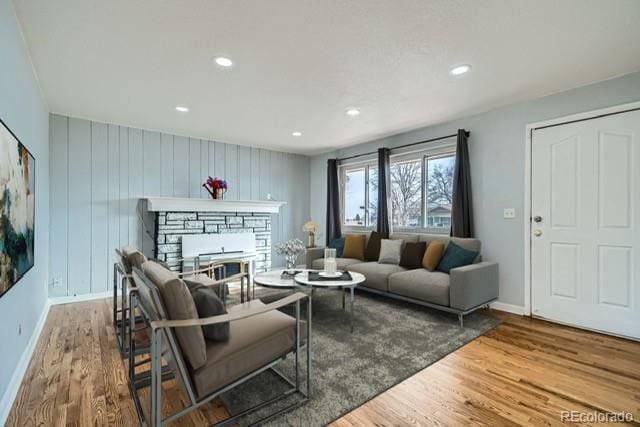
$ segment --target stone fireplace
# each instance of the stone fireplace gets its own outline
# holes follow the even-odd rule
[[[154,230],[150,233],[154,244],[154,256],[168,264],[172,270],[179,270],[181,266],[182,252],[182,236],[197,234],[233,233],[253,233],[255,237],[255,247],[256,253],[255,266],[256,272],[269,270],[271,266],[271,215],[278,212],[284,202],[252,201],[238,201],[168,198],[154,198],[142,199],[145,226],[146,230]]]

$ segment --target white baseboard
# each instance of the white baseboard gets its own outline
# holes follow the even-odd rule
[[[525,315],[525,310],[523,306],[520,306],[506,303],[498,301],[496,301],[490,304],[491,308],[498,310],[507,312],[520,315]]]
[[[104,292],[86,294],[73,296],[69,296],[49,298],[49,305],[55,305],[71,303],[93,300],[98,299],[108,298],[113,296],[113,291],[106,291]]]
[[[0,425],[5,425],[15,399],[22,383],[42,331],[51,306],[50,300],[47,300],[40,317],[26,347],[23,352],[20,358],[9,383],[6,391],[0,401]]]

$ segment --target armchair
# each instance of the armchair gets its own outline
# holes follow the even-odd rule
[[[168,424],[264,371],[271,370],[286,381],[291,387],[281,395],[253,407],[224,421],[225,424],[236,422],[239,418],[292,394],[297,394],[300,398],[290,405],[262,419],[260,423],[307,401],[311,394],[311,299],[303,293],[296,293],[266,305],[257,299],[231,308],[227,314],[198,319],[176,314],[175,309],[179,306],[182,313],[194,309],[184,282],[171,272],[159,270],[161,266],[152,262],[146,262],[141,269],[133,268],[132,276],[137,288],[134,304],[140,309],[151,328],[151,349],[150,370],[139,373],[135,372],[134,352],[130,352],[130,387],[141,423],[155,427]],[[171,376],[177,379],[187,397],[188,402],[186,407],[163,418],[162,411],[162,382]],[[230,337],[228,342],[204,342],[201,326],[217,324],[230,321]],[[290,379],[276,369],[276,365],[290,355],[294,357],[296,378]],[[147,386],[150,392],[150,419],[148,423],[142,408],[139,392]],[[301,351],[306,346],[306,388],[301,386]],[[288,305],[295,305],[295,319],[277,310]],[[302,300],[307,300],[307,321],[302,321],[300,315]],[[135,349],[135,343],[130,340],[130,348]],[[134,322],[130,322],[129,328],[135,327]],[[163,366],[163,359],[168,363]]]

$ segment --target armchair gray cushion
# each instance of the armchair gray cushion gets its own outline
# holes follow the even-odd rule
[[[133,267],[140,269],[142,268],[142,264],[144,264],[147,260],[146,256],[136,248],[131,246],[125,246],[120,250],[123,256],[123,260],[125,264],[126,271],[129,275],[131,272]]]
[[[441,272],[431,272],[425,269],[422,268],[393,274],[389,276],[389,292],[439,305],[449,306],[450,290],[450,279],[449,275]]]
[[[460,310],[466,310],[497,298],[499,290],[499,275],[498,264],[493,262],[481,262],[478,263],[456,268],[450,270],[450,306]]]
[[[289,352],[295,344],[295,318],[276,310],[231,322],[229,340],[225,342],[208,342],[206,348],[206,363],[192,374],[197,394],[201,397],[227,385]],[[230,312],[246,309],[243,305],[231,307]],[[255,299],[250,303],[252,307],[265,304]],[[306,329],[301,327],[301,332]]]
[[[198,319],[199,315],[192,297],[185,283],[172,272],[152,261],[147,261],[142,266],[142,270],[146,277],[153,282],[160,292],[169,320],[179,320]],[[204,365],[207,359],[205,340],[202,328],[198,326],[175,328],[175,333],[183,353],[193,369],[197,369]]]

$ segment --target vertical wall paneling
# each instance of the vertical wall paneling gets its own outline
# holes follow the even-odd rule
[[[293,237],[300,237],[301,220],[309,218],[309,159],[302,156],[178,136],[102,123],[51,115],[50,125],[51,231],[49,296],[77,295],[110,291],[113,278],[112,268],[115,261],[115,248],[129,244],[140,247],[147,255],[152,255],[153,243],[144,229],[138,213],[139,198],[150,196],[209,197],[200,186],[207,175],[222,177],[230,182],[229,199],[266,200],[268,192],[274,199],[287,202],[279,215],[272,215],[272,245]],[[282,265],[284,258],[272,252],[272,266]]]
[[[50,212],[58,212],[62,213],[55,218],[51,218],[51,223],[49,241],[50,248],[49,252],[50,256],[49,275],[50,279],[49,288],[49,296],[67,296],[68,281],[67,276],[68,220],[67,216],[68,206],[68,118],[52,114],[50,122],[50,136],[51,140],[50,155],[50,196],[49,200]]]
[[[209,156],[208,152],[209,148],[209,142],[204,140],[200,142],[200,173],[199,178],[196,184],[198,186],[200,197],[205,198],[210,197],[206,190],[202,186],[209,174],[209,164],[208,166]]]
[[[143,195],[143,188],[144,182],[143,178],[144,169],[143,130],[131,128],[129,130],[129,224],[129,244],[142,249],[142,234],[143,230],[139,220],[137,208],[138,201]]]
[[[70,283],[69,295],[91,293],[91,204],[92,200],[91,193],[92,189],[91,182],[91,123],[87,121],[69,118],[68,187],[69,200],[68,211],[68,244],[67,259],[73,261],[68,263],[68,279]]]
[[[225,174],[222,178],[228,181],[229,188],[225,197],[230,200],[237,200],[239,191],[238,190],[239,186],[238,171],[238,148],[236,145],[226,144],[225,151]]]
[[[157,132],[147,131],[143,131],[143,195],[148,196],[161,196],[162,174],[161,172],[162,160],[161,134]],[[142,228],[142,245],[143,253],[152,254],[154,245],[153,240],[153,234],[154,230],[147,230],[142,222],[138,222]]]
[[[201,174],[200,170],[201,166],[200,162],[201,150],[201,143],[199,139],[189,138],[189,192],[188,197],[195,198],[201,197],[199,185],[201,178]]]
[[[119,127],[119,174],[120,178],[119,183],[119,199],[118,203],[119,209],[119,223],[120,247],[128,245],[129,241],[129,221],[128,217],[129,199],[129,187],[128,183],[129,179],[129,130],[125,127]]]
[[[251,148],[242,146],[238,148],[238,199],[243,200],[251,200],[251,182],[252,178],[251,163]]]
[[[257,148],[251,148],[251,193],[250,200],[261,200],[260,193],[260,150]]]
[[[215,146],[214,169],[214,177],[224,178],[226,174],[225,166],[226,148],[226,144],[218,142],[215,142]]]
[[[256,198],[258,200],[266,200],[269,191],[270,165],[270,153],[268,150],[260,149],[259,182],[259,192]]]
[[[189,142],[187,137],[175,136],[174,141],[174,197],[189,197]]]
[[[113,265],[116,261],[115,248],[120,247],[119,227],[119,223],[120,177],[120,150],[120,143],[119,139],[120,135],[119,127],[115,125],[108,125],[107,133],[108,139],[108,195],[108,223],[107,260],[108,286],[113,283]]]
[[[161,174],[160,178],[161,182],[161,195],[167,197],[173,196],[174,192],[174,175],[173,171],[174,167],[174,136],[162,133],[161,136],[161,161],[160,166]]]
[[[91,122],[91,206],[91,281],[91,292],[103,291],[108,280],[107,264],[108,256],[107,246],[108,240],[108,124]]]

